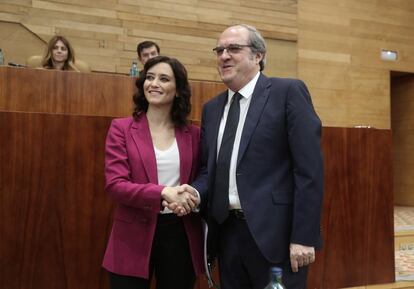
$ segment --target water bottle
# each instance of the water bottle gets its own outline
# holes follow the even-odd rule
[[[4,57],[2,49],[0,47],[0,65],[3,65],[4,63]]]
[[[270,270],[270,281],[266,287],[263,289],[286,289],[282,282],[282,278],[283,270],[279,267],[271,267]]]
[[[133,77],[138,77],[138,71],[137,62],[133,62],[130,69],[130,76]]]

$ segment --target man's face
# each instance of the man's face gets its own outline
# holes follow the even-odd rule
[[[218,71],[222,80],[227,87],[234,91],[238,91],[248,83],[256,74],[260,69],[259,63],[262,58],[261,53],[252,53],[251,48],[248,47],[249,41],[249,31],[245,28],[241,26],[233,26],[226,29],[221,35],[218,41],[216,55],[217,53],[217,63]]]
[[[157,50],[156,46],[150,46],[152,47],[145,48],[142,50],[139,56],[139,59],[143,66],[150,58],[151,58],[155,57],[159,55]]]

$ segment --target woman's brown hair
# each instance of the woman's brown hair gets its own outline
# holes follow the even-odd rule
[[[68,40],[64,37],[59,35],[57,35],[53,37],[49,41],[46,54],[43,59],[42,64],[44,68],[54,69],[53,60],[53,50],[57,42],[60,41],[65,45],[68,51],[68,55],[63,67],[63,70],[69,70],[80,71],[74,66],[75,60],[75,56],[74,51]]]

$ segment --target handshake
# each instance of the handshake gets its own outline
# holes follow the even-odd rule
[[[187,184],[182,184],[184,185],[173,187],[166,187],[162,190],[161,194],[161,198],[163,199],[162,203],[163,207],[168,207],[174,213],[179,216],[183,216],[193,211],[200,203],[199,195],[195,189],[191,186]]]

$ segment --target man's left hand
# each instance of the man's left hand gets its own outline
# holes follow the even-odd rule
[[[310,247],[298,244],[291,243],[290,246],[290,255],[291,267],[293,272],[298,272],[299,267],[306,266],[315,261],[315,251],[314,247]]]

